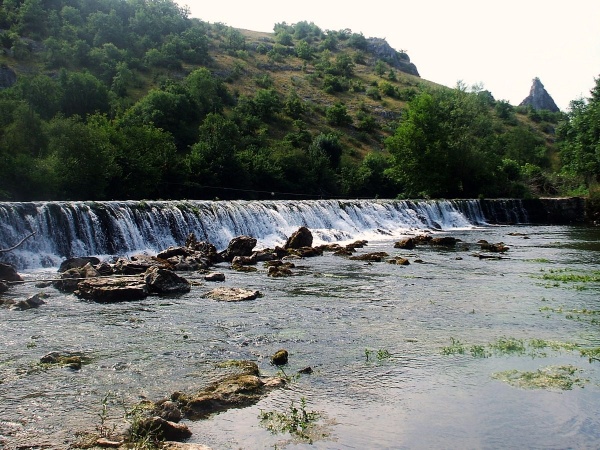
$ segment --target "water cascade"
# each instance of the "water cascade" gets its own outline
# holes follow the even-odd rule
[[[0,248],[8,248],[34,230],[37,234],[14,251],[3,255],[4,260],[21,270],[57,266],[66,257],[89,255],[127,255],[140,252],[154,253],[170,246],[181,245],[192,231],[198,239],[213,243],[218,249],[223,249],[234,236],[249,235],[258,239],[260,248],[284,244],[286,238],[300,226],[306,226],[313,231],[316,243],[398,236],[412,231],[425,229],[441,231],[466,228],[500,222],[528,223],[528,215],[518,200],[507,200],[493,205],[477,200],[345,200],[282,201],[122,201],[100,202],[54,202],[0,203]]]

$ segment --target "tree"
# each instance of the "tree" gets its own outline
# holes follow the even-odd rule
[[[326,109],[325,115],[328,123],[335,126],[349,126],[352,122],[352,118],[349,116],[346,105],[340,102],[339,102]]]
[[[587,100],[579,99],[571,102],[566,121],[557,130],[561,158],[563,165],[563,172],[572,176],[580,176],[583,180],[585,188],[600,181],[600,77],[595,80],[596,84],[591,91],[591,95]]]
[[[408,112],[393,136],[386,140],[386,146],[394,158],[394,169],[398,182],[403,185],[407,196],[456,197],[471,197],[489,193],[494,184],[494,171],[497,166],[497,158],[493,153],[494,134],[488,108],[481,104],[476,95],[460,89],[434,89],[422,93],[410,102]]]

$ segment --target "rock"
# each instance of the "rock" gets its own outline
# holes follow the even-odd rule
[[[9,287],[7,283],[1,280],[0,281],[0,293],[3,293],[8,291]]]
[[[173,257],[180,256],[190,256],[194,254],[194,251],[187,247],[170,247],[158,253],[156,256],[157,259],[166,260]]]
[[[443,237],[437,237],[429,239],[429,244],[435,246],[453,247],[457,244],[456,243],[460,241],[461,240],[450,236],[445,236]]]
[[[75,291],[82,280],[88,278],[96,278],[101,274],[88,262],[82,267],[68,269],[60,274],[60,280],[54,282],[53,286],[57,289],[62,292],[70,293]]]
[[[88,362],[89,359],[81,356],[80,354],[70,353],[62,354],[58,352],[51,352],[40,358],[40,363],[44,364],[60,366],[61,367],[67,367],[75,370],[79,370],[84,362]]]
[[[144,280],[148,288],[149,292],[154,293],[167,295],[170,294],[180,294],[189,292],[191,288],[189,281],[171,271],[157,267],[153,267],[148,269],[144,276]]]
[[[14,267],[8,264],[4,263],[0,263],[0,280],[10,282],[23,281],[22,277],[18,274]]]
[[[342,248],[339,244],[335,243],[330,243],[332,244],[324,244],[317,247],[315,248],[319,248],[321,251],[325,251],[334,252],[339,250]]]
[[[322,256],[323,252],[320,248],[316,247],[302,247],[295,249],[291,250],[295,255],[303,258],[306,257],[311,257]]]
[[[233,258],[232,263],[233,266],[254,265],[257,263],[255,257],[251,256],[237,256]]]
[[[491,244],[486,241],[479,241],[478,244],[480,245],[481,249],[487,251],[497,253],[503,253],[509,250],[509,246],[508,248],[503,242]]]
[[[158,402],[155,406],[153,413],[156,416],[158,416],[165,420],[176,423],[180,422],[183,416],[179,408],[176,403],[169,400],[163,400],[165,401]]]
[[[431,235],[427,234],[422,234],[414,237],[415,244],[423,244],[428,243],[433,239]]]
[[[336,256],[350,256],[352,255],[354,250],[349,250],[345,248],[341,248],[338,250],[334,251],[333,255],[334,254]]]
[[[96,257],[73,257],[75,258],[70,258],[63,261],[59,267],[58,272],[62,273],[70,269],[81,268],[85,266],[89,263],[93,266],[100,264],[100,260]]]
[[[95,443],[96,445],[97,446],[105,448],[118,448],[122,445],[123,445],[124,441],[116,441],[105,438],[98,438]]]
[[[287,364],[288,362],[288,354],[287,350],[283,349],[281,349],[271,356],[271,363],[278,366]]]
[[[210,282],[221,282],[225,281],[225,274],[218,272],[214,272],[204,276],[205,281]]]
[[[80,281],[75,292],[76,295],[81,298],[101,303],[110,303],[143,299],[149,295],[149,291],[148,286],[141,277],[135,277],[104,278],[97,278],[87,279]]]
[[[186,443],[182,443],[169,441],[164,441],[166,442],[162,443],[161,450],[213,450],[209,447],[201,444]]]
[[[215,300],[221,301],[232,302],[242,301],[253,300],[261,296],[260,292],[256,290],[250,290],[238,288],[226,287],[216,288],[205,294],[204,297],[211,298]]]
[[[264,250],[260,251],[257,251],[252,254],[252,258],[257,262],[261,262],[270,261],[276,259],[277,259],[277,255],[272,251],[268,250]]]
[[[364,240],[358,240],[354,242],[348,244],[344,247],[348,250],[353,250],[358,248],[362,248],[367,245],[368,241]]]
[[[313,371],[312,367],[309,366],[302,369],[298,370],[298,373],[301,374],[312,374],[313,372]]]
[[[308,228],[303,226],[301,227],[288,238],[285,245],[284,244],[284,249],[298,249],[304,247],[311,247],[313,242],[313,238],[312,234]]]
[[[140,275],[146,272],[149,268],[162,264],[145,255],[137,255],[132,257],[132,259],[120,258],[117,260],[113,267],[114,273],[124,275]],[[163,267],[167,262],[163,262]]]
[[[239,408],[255,404],[271,390],[285,385],[285,380],[279,377],[260,377],[256,375],[243,373],[226,377],[214,383],[202,391],[192,396],[180,395],[172,399],[178,403],[185,417],[193,420],[204,419],[212,414],[234,408]]]
[[[111,265],[106,262],[101,262],[101,263],[94,266],[96,270],[99,274],[101,276],[106,276],[111,275],[114,273],[113,268]]]
[[[225,261],[231,261],[237,256],[251,256],[256,245],[257,241],[256,239],[248,236],[238,236],[230,241],[228,246],[226,250],[220,254]]]
[[[365,261],[376,262],[381,262],[383,258],[389,256],[386,252],[372,252],[374,253],[369,253],[356,256],[352,256],[348,259],[353,260]]]
[[[138,423],[135,431],[139,435],[151,435],[160,440],[183,440],[192,436],[192,433],[186,425],[182,424],[178,424],[164,419],[158,416],[154,416],[143,420]]]
[[[558,112],[559,109],[552,98],[545,89],[539,78],[535,77],[532,81],[532,86],[529,95],[518,106],[530,106],[536,110],[547,110],[553,112]]]
[[[37,308],[46,303],[44,299],[49,297],[49,295],[44,293],[39,293],[32,296],[27,299],[16,302],[12,307],[12,309],[21,310],[25,310],[35,308]]]
[[[408,259],[400,257],[396,257],[394,258],[387,261],[387,262],[391,264],[402,265],[410,265],[410,263]]]
[[[414,238],[407,238],[397,242],[394,244],[394,248],[398,248],[401,249],[410,250],[414,249],[416,246],[416,242]]]
[[[267,275],[271,277],[285,277],[293,275],[291,269],[295,265],[292,263],[284,263],[279,260],[280,264],[276,265],[272,265],[268,266]]]
[[[367,38],[368,46],[368,52],[374,56],[376,60],[384,60],[391,66],[401,71],[418,77],[420,76],[416,66],[410,62],[410,59],[406,52],[399,52],[392,48],[385,39],[377,38]]]

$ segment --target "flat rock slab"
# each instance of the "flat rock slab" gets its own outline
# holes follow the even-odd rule
[[[101,303],[110,303],[143,299],[149,294],[147,285],[141,277],[121,277],[117,278],[90,278],[79,282],[77,291],[75,293],[78,297]]]
[[[253,300],[263,295],[259,291],[255,290],[251,290],[238,288],[226,287],[221,287],[213,289],[204,295],[204,297],[214,299],[219,301],[234,302]]]

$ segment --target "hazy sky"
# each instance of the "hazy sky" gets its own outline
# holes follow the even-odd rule
[[[348,28],[355,32],[361,32],[367,37],[385,38],[397,50],[405,50],[417,67],[422,78],[453,87],[459,79],[470,85],[480,83],[498,99],[508,100],[513,106],[518,104],[528,95],[533,77],[539,77],[547,90],[561,109],[566,110],[571,100],[581,97],[588,97],[596,78],[600,77],[600,0],[545,1],[533,0],[416,0],[406,1],[302,0],[298,1],[272,0],[177,0],[180,4],[189,6],[192,16],[212,23],[219,22],[238,28],[272,32],[274,23],[283,22],[290,24],[305,20],[314,23],[322,29],[338,30]]]

